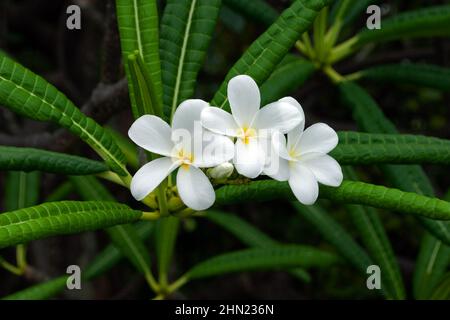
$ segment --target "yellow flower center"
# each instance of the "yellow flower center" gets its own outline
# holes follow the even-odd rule
[[[192,164],[194,160],[194,156],[190,153],[185,151],[184,149],[180,149],[177,154],[177,158],[182,162],[181,167],[185,169],[188,169],[190,164]]]
[[[250,138],[253,138],[257,136],[256,131],[255,129],[247,127],[243,127],[238,129],[237,135],[245,144],[249,144],[250,140]]]

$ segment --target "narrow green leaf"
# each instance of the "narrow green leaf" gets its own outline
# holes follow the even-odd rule
[[[219,225],[231,233],[238,239],[245,244],[251,247],[257,247],[264,248],[271,247],[282,244],[274,240],[267,235],[236,215],[228,213],[224,213],[216,210],[208,210],[206,217],[208,219]],[[311,277],[307,271],[301,268],[297,268],[289,271],[292,275],[301,280],[307,282],[311,282]]]
[[[448,222],[432,220],[422,217],[418,217],[418,220],[434,237],[427,233],[423,238],[414,274],[413,291],[416,298],[421,297],[423,293],[429,292],[432,282],[428,280],[430,276],[438,278],[445,272],[445,269],[449,262],[449,251],[443,243],[450,244],[450,226]],[[344,102],[352,109],[354,118],[362,129],[369,132],[396,133],[398,132],[390,120],[386,118],[381,110],[376,103],[362,88],[355,84],[350,83],[344,83],[339,86]],[[393,165],[383,165],[381,167],[385,174],[391,181],[393,185],[403,190],[413,192],[431,197],[435,195],[430,182],[422,168],[419,166]]]
[[[219,275],[228,273],[260,270],[277,269],[283,269],[297,267],[307,268],[316,267],[327,267],[337,262],[337,258],[333,254],[311,247],[296,245],[282,245],[274,247],[266,248],[254,248],[233,252],[227,253],[211,258],[196,265],[185,274],[188,279],[195,279]]]
[[[405,84],[410,84],[432,88],[444,91],[450,91],[450,68],[444,68],[436,65],[407,63],[402,63],[398,64],[392,64],[375,66],[356,73],[362,78],[384,83]]]
[[[433,292],[430,297],[429,299],[432,300],[450,300],[450,272],[449,272],[441,279],[440,283],[441,282]]]
[[[334,22],[338,21],[342,21],[342,26],[350,24],[355,20],[365,13],[369,5],[378,3],[381,0],[360,0],[356,1],[350,0],[337,0],[332,8],[330,16],[330,21]]]
[[[260,88],[261,94],[261,105],[265,105],[269,103],[277,100],[293,92],[297,89],[302,86],[305,81],[312,75],[315,69],[314,64],[304,59],[291,55],[287,55],[270,76],[262,85]]]
[[[357,205],[347,205],[346,207],[351,216],[353,222],[361,236],[363,242],[374,262],[379,266],[382,271],[381,275],[382,281],[382,288],[388,298],[393,299],[405,299],[406,295],[401,273],[396,257],[388,237],[385,231],[382,223],[375,209],[368,207],[364,207]],[[357,179],[357,175],[352,169],[348,167],[344,169],[344,175],[348,178],[355,180]]]
[[[110,202],[92,201],[94,202],[63,201],[59,202],[47,203],[36,206],[0,214],[0,248],[23,243],[46,237],[65,234],[70,234],[104,228],[119,224],[123,224],[133,222],[138,220],[142,217],[142,212],[131,209],[126,205]]]
[[[5,300],[35,300],[48,299],[67,289],[66,284],[68,276],[64,275],[46,282],[40,283],[2,298]],[[90,280],[96,278],[109,270],[120,261],[122,254],[114,245],[109,245],[87,266],[82,274],[87,280]],[[137,225],[135,229],[138,235],[142,240],[149,237],[153,229],[153,224],[146,222],[142,222]]]
[[[214,31],[220,8],[221,0],[168,0],[163,15],[161,25],[161,48],[162,72],[164,95],[163,99],[164,103],[165,113],[171,116],[180,103],[187,99],[192,97],[195,88],[197,75],[204,60],[212,35]]]
[[[325,240],[332,244],[343,257],[359,271],[364,274],[366,274],[367,267],[373,263],[365,251],[354,241],[349,233],[325,211],[317,205],[311,206],[304,206],[297,202],[293,202],[293,205],[296,210],[303,218],[316,227],[316,228]]]
[[[163,117],[161,103],[158,99],[155,87],[149,74],[146,66],[139,52],[137,50],[133,53],[129,54],[127,58],[129,81],[133,85],[129,85],[129,90],[133,90],[133,94],[130,96],[135,100],[132,104],[132,109],[134,117],[137,118],[143,115],[152,114]]]
[[[10,171],[7,176],[5,186],[5,208],[7,211],[11,211],[27,207],[32,206],[38,203],[40,190],[39,186],[40,182],[40,172],[35,172],[25,173],[27,172]]]
[[[269,77],[291,48],[304,32],[308,30],[320,10],[332,2],[329,0],[298,0],[282,13],[276,21],[255,41],[252,44],[243,55],[230,70],[213,99],[211,104],[223,108],[228,108],[228,104],[226,90],[228,81],[235,76],[242,74],[246,74],[250,76],[260,85]]]
[[[138,150],[137,146],[133,143],[126,137],[116,130],[112,129],[114,128],[107,127],[104,129],[109,132],[120,148],[124,154],[127,160],[127,163],[134,169],[138,169],[139,167],[139,163]]]
[[[107,231],[114,244],[131,263],[135,266],[137,270],[146,275],[151,274],[151,265],[150,256],[146,247],[137,234],[132,225],[125,225],[125,224],[108,228]],[[71,180],[74,184],[78,193],[82,196],[83,200],[92,201],[98,200],[101,201],[115,201],[114,197],[109,192],[95,177],[89,176],[84,176],[82,177],[71,177]]]
[[[72,183],[68,182],[70,181],[65,181],[58,186],[46,197],[44,202],[54,202],[63,200],[67,200],[67,197],[72,193],[74,189]]]
[[[336,202],[365,205],[405,213],[417,215],[440,220],[450,220],[450,203],[442,200],[382,186],[367,183],[350,181],[344,180],[339,187],[329,187],[321,185],[319,196]],[[281,198],[294,199],[293,195],[287,182],[280,182],[272,180],[262,180],[240,185],[227,185],[216,190],[216,204],[220,205],[252,201],[268,201],[274,199]]]
[[[264,0],[253,0],[249,1],[235,0],[224,0],[224,4],[236,12],[240,14],[266,26],[270,26],[271,24],[275,22],[279,15],[279,13]]]
[[[341,165],[350,164],[379,164],[383,163],[416,164],[420,163],[437,164],[442,164],[446,165],[450,164],[450,140],[446,140],[432,137],[428,137],[417,135],[377,134],[362,133],[361,132],[339,132],[339,145],[330,153]]]
[[[446,37],[450,35],[450,28],[447,27],[450,23],[450,5],[443,5],[439,6],[434,6],[423,8],[413,11],[404,12],[387,19],[383,19],[382,24],[380,29],[375,29],[371,30],[367,28],[363,28],[356,36],[342,43],[333,50],[330,63],[333,63],[356,51],[366,44],[373,42],[377,43],[401,39],[427,37]]]
[[[108,167],[104,163],[77,156],[54,152],[38,149],[0,146],[0,170],[19,170],[27,172],[34,171],[41,171],[45,172],[75,175],[82,175],[93,174],[107,171]]]
[[[31,287],[4,297],[2,300],[29,300],[48,299],[56,295],[65,289],[67,284],[67,276],[61,276],[59,277],[40,284]]]
[[[446,271],[450,262],[450,247],[444,244],[431,235],[426,233],[422,240],[418,256],[416,260],[416,264],[413,276],[413,294],[416,299],[428,299],[432,293],[432,291],[439,283],[439,281]]]
[[[158,269],[160,278],[160,283],[167,284],[167,279],[172,258],[175,247],[180,221],[179,217],[169,216],[168,217],[161,219],[157,221],[156,232],[156,249],[158,265]]]
[[[128,56],[137,50],[142,58],[145,65],[145,71],[149,76],[153,85],[153,89],[152,93],[156,98],[160,106],[162,102],[162,92],[161,67],[159,51],[158,12],[156,0],[116,0],[116,10],[120,36],[121,47],[125,70],[127,75],[130,97],[133,113],[136,118],[143,114],[139,113],[149,110],[140,110],[134,95],[136,91],[134,87],[136,84],[131,77],[131,73],[127,62]]]
[[[105,132],[102,127],[92,119],[86,116],[63,94],[47,82],[42,78],[10,59],[4,56],[0,56],[0,103],[6,107],[17,113],[35,120],[44,121],[50,121],[56,123],[69,130],[87,143],[105,160],[109,167],[121,176],[126,176],[128,173],[125,167],[125,157],[110,135]]]
[[[366,27],[357,36],[357,45],[360,46],[370,42],[377,42],[393,40],[405,38],[418,37],[432,37],[441,36],[445,37],[450,35],[450,31],[448,27],[450,23],[450,5],[444,5],[440,6],[436,6],[423,8],[413,11],[400,13],[391,18],[383,20],[381,29],[368,30]]]

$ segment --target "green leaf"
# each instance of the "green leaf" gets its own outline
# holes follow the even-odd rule
[[[72,183],[68,182],[70,181],[65,181],[55,188],[54,189],[49,195],[47,195],[44,202],[54,202],[64,200],[66,200],[68,196],[72,193],[74,189]]]
[[[442,5],[423,8],[414,11],[404,12],[390,18],[384,19],[381,23],[381,28],[372,30],[364,28],[354,37],[342,43],[333,50],[331,60],[331,64],[356,51],[364,45],[372,42],[376,43],[400,39],[424,37],[446,37],[450,35],[450,28],[447,27],[450,23],[450,5]]]
[[[110,202],[92,201],[94,202],[63,201],[59,202],[47,203],[36,206],[0,214],[0,248],[23,243],[46,237],[65,234],[70,234],[104,228],[119,224],[123,224],[133,222],[138,220],[142,217],[142,212],[131,209],[126,205]]]
[[[121,176],[128,176],[125,166],[125,157],[110,135],[105,132],[102,127],[93,120],[81,113],[67,97],[47,82],[42,78],[10,59],[4,56],[0,56],[0,103],[6,107],[17,113],[35,120],[44,121],[50,121],[59,124],[78,136],[92,147],[106,162],[111,169]]]
[[[228,104],[226,90],[228,81],[235,76],[242,74],[246,74],[250,76],[260,85],[269,77],[291,48],[304,32],[308,30],[316,17],[319,11],[331,2],[331,0],[297,0],[287,9],[278,18],[247,50],[229,71],[219,89],[210,104],[222,108],[228,108]]]
[[[31,300],[48,299],[67,289],[66,284],[68,276],[64,275],[46,282],[40,283],[2,298],[5,300]],[[105,273],[121,260],[122,254],[114,245],[109,245],[87,266],[82,274],[87,280],[93,279]],[[146,222],[142,222],[137,225],[135,229],[140,239],[145,239],[149,237],[153,229],[153,224]]]
[[[340,92],[343,98],[343,102],[352,110],[354,118],[361,129],[365,131],[372,132],[390,133],[395,134],[397,130],[392,122],[386,118],[382,111],[377,104],[364,89],[352,82],[346,82],[339,85]],[[395,186],[403,190],[430,196],[434,195],[433,189],[424,171],[418,166],[383,165],[381,168],[385,174]],[[450,224],[442,221],[433,221],[418,217],[419,222],[431,233],[446,243],[450,243]]]
[[[450,272],[448,272],[441,280],[441,282],[435,290],[434,290],[429,299],[432,300],[450,300]]]
[[[279,15],[278,12],[265,1],[263,0],[253,0],[249,1],[235,0],[224,0],[224,4],[236,12],[240,14],[266,26],[270,26],[271,24],[275,22]]]
[[[382,186],[367,183],[344,180],[339,187],[329,187],[321,185],[319,196],[336,202],[366,205],[384,209],[427,217],[433,219],[446,220],[450,220],[450,203],[442,200]],[[254,201],[267,201],[279,198],[295,199],[287,182],[280,182],[272,180],[259,180],[247,184],[237,185],[230,185],[224,186],[216,190],[216,204],[220,205]]]
[[[444,244],[431,235],[426,233],[421,242],[419,253],[416,260],[416,264],[413,276],[413,294],[416,299],[428,299],[432,293],[432,291],[439,283],[439,281],[446,271],[450,262],[450,247]]]
[[[366,164],[389,163],[398,163],[403,164],[414,163],[443,164],[447,165],[450,164],[450,140],[446,140],[432,137],[428,137],[417,135],[377,134],[362,133],[361,132],[339,132],[339,145],[329,154],[333,157],[342,165],[349,164]]]
[[[141,110],[142,106],[138,106],[134,95],[136,91],[134,87],[136,83],[132,78],[131,72],[127,63],[128,56],[137,50],[143,60],[145,67],[142,72],[148,74],[154,90],[150,93],[155,96],[160,106],[162,99],[161,67],[159,54],[158,13],[156,0],[116,0],[116,10],[120,36],[121,47],[125,70],[127,75],[130,98],[135,119],[149,110]]]
[[[356,1],[350,0],[339,0],[334,2],[336,3],[331,10],[330,19],[332,22],[336,23],[336,21],[342,21],[342,26],[348,25],[358,18],[366,11],[369,5],[378,3],[381,0],[360,0]]]
[[[364,274],[366,274],[367,267],[373,263],[365,251],[353,240],[351,235],[323,209],[317,205],[309,206],[302,205],[296,201],[292,203],[299,215],[300,215],[317,229],[324,239],[334,246],[341,255],[348,261],[359,271]]]
[[[39,198],[40,184],[40,172],[32,172],[28,173],[24,172],[12,171],[8,173],[6,180],[5,195],[5,208],[7,211],[11,211],[27,207],[32,206],[38,203]]]
[[[156,115],[163,118],[161,103],[158,99],[154,83],[153,83],[146,66],[138,50],[133,53],[128,55],[127,60],[128,68],[126,69],[129,75],[129,91],[134,91],[130,96],[134,101],[131,105],[134,118],[138,118],[143,115],[149,114]]]
[[[445,271],[445,269],[449,262],[449,252],[442,242],[446,243],[450,243],[450,226],[448,222],[439,221],[418,217],[418,221],[432,234],[437,238],[437,239],[428,234],[423,237],[421,246],[414,274],[413,289],[416,298],[421,296],[422,292],[426,292],[431,288],[430,284],[430,274],[434,277],[439,278]],[[362,88],[355,84],[350,83],[344,83],[339,86],[344,102],[352,109],[354,117],[360,127],[366,131],[370,132],[397,133],[397,130],[390,120],[386,118],[381,110],[376,103]],[[383,165],[381,168],[394,185],[400,189],[432,197],[434,193],[432,186],[421,166],[391,165]]]
[[[305,81],[312,75],[315,69],[314,64],[307,60],[291,55],[287,55],[270,76],[262,85],[260,88],[261,94],[261,105],[265,105],[269,103],[277,100],[293,92],[297,89],[302,86]]]
[[[227,273],[259,270],[278,269],[282,269],[298,267],[306,268],[317,267],[328,267],[337,262],[337,258],[333,254],[310,247],[297,245],[280,245],[280,246],[265,248],[252,248],[223,254],[209,259],[198,264],[188,271],[185,276],[189,279],[195,279],[219,275]]]
[[[4,297],[2,300],[29,300],[48,299],[54,296],[62,291],[66,288],[67,282],[67,276],[61,276],[59,277],[40,284],[31,287]]]
[[[118,145],[120,149],[121,149],[125,156],[128,164],[134,169],[138,169],[139,167],[138,147],[133,143],[126,137],[116,130],[112,128],[108,127],[105,127],[105,130],[111,135]]]
[[[77,156],[54,152],[38,149],[0,146],[0,170],[18,170],[28,172],[37,170],[45,172],[75,175],[82,175],[93,174],[107,171],[108,167],[104,163]]]
[[[437,89],[444,91],[450,91],[450,69],[441,67],[436,65],[407,63],[402,63],[398,64],[392,64],[375,66],[361,71],[356,74],[362,78],[384,83],[405,84],[410,84]]]
[[[382,288],[386,295],[390,299],[405,299],[406,295],[401,273],[395,254],[385,230],[376,210],[369,207],[364,207],[357,205],[346,206],[366,248],[367,248],[374,263],[378,265],[382,271],[381,275],[382,281]],[[356,174],[352,169],[348,167],[344,169],[344,175],[348,178],[356,180],[357,178]]]
[[[270,237],[241,218],[234,214],[229,213],[225,213],[217,210],[208,210],[205,217],[215,223],[219,225],[231,233],[238,239],[243,243],[249,246],[254,247],[270,247],[279,243]]]
[[[180,221],[178,217],[173,216],[169,216],[164,218],[157,221],[156,230],[156,249],[160,282],[163,286],[167,284],[167,279],[170,266],[175,247]]]
[[[150,256],[146,247],[137,234],[132,225],[127,225],[122,225],[116,226],[106,229],[114,244],[128,259],[136,268],[140,272],[146,275],[151,275],[151,265]],[[75,186],[78,193],[82,196],[83,200],[92,201],[98,200],[101,201],[115,201],[114,197],[109,192],[95,177],[89,176],[84,176],[82,177],[71,177],[71,181]]]
[[[163,101],[166,114],[171,116],[180,103],[187,99],[192,97],[195,88],[197,75],[200,69],[206,54],[217,21],[221,0],[168,0],[163,15],[161,25],[161,51],[162,73],[164,92]]]
[[[245,244],[251,247],[258,247],[262,248],[271,247],[282,244],[274,240],[267,235],[236,215],[228,213],[224,213],[216,210],[208,210],[206,217],[208,219],[219,225],[231,233],[238,239]],[[292,275],[301,280],[307,282],[311,282],[311,277],[306,270],[297,268],[289,271]]]
[[[360,46],[370,42],[377,42],[416,37],[432,37],[441,36],[445,37],[450,35],[450,31],[448,27],[450,23],[450,5],[442,5],[418,9],[418,10],[400,13],[391,18],[385,19],[383,20],[381,29],[368,30],[366,27],[357,36],[357,45]]]

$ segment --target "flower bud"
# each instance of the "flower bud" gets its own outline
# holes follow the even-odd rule
[[[210,177],[214,179],[225,179],[231,176],[232,173],[234,169],[234,165],[229,162],[225,162],[213,168],[208,169],[207,172]]]

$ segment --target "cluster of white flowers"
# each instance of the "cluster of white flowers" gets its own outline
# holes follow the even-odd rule
[[[293,97],[286,97],[260,108],[260,94],[258,86],[250,76],[240,75],[230,80],[228,84],[228,98],[231,109],[231,114],[219,108],[210,106],[207,102],[197,99],[186,100],[179,106],[174,114],[171,127],[160,118],[152,115],[144,115],[135,121],[129,131],[129,137],[143,149],[162,156],[144,165],[132,178],[131,191],[136,200],[142,200],[150,193],[169,175],[178,168],[176,183],[180,197],[187,206],[195,210],[205,210],[214,204],[215,194],[213,187],[207,176],[201,169],[210,167],[211,177],[228,177],[232,173],[233,164],[239,174],[252,179],[264,174],[278,181],[287,181],[298,200],[304,204],[313,204],[318,198],[318,182],[331,186],[339,186],[343,179],[340,164],[327,154],[338,144],[337,133],[325,123],[317,123],[304,130],[305,119],[303,109]]]

